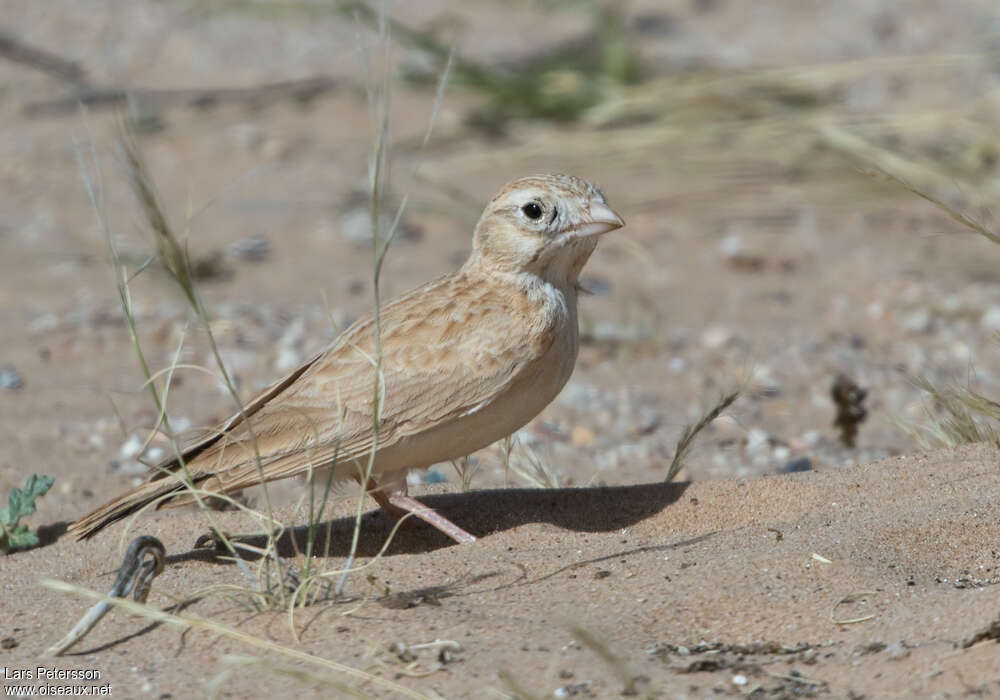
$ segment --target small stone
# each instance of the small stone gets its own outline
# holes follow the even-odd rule
[[[633,437],[647,435],[655,431],[661,424],[661,415],[649,407],[644,407],[639,408],[639,414],[637,423],[629,432]]]
[[[808,471],[812,470],[812,463],[809,457],[803,457],[789,461],[777,470],[779,474],[784,474]]]
[[[446,476],[441,472],[434,470],[430,470],[424,474],[423,483],[430,484],[445,483],[447,480]]]
[[[131,435],[120,448],[119,454],[122,459],[131,459],[138,456],[143,446],[143,441],[136,435]]]
[[[591,445],[595,442],[596,438],[594,431],[582,425],[578,425],[573,427],[570,433],[570,443],[576,447],[587,447]]]
[[[370,243],[372,236],[372,227],[371,212],[366,196],[356,193],[349,198],[348,206],[339,218],[339,233],[345,238],[357,244]],[[397,222],[395,241],[419,241],[423,236],[423,231],[418,227],[410,224],[404,219]],[[396,217],[396,209],[382,210],[379,215],[379,236],[383,241],[388,232]]]
[[[14,365],[8,364],[0,367],[0,389],[10,391],[15,391],[23,388],[24,384],[23,379]]]
[[[820,442],[822,438],[822,433],[817,430],[810,430],[803,434],[801,438],[803,443],[810,447],[816,447]]]
[[[1000,331],[1000,304],[989,308],[983,313],[980,319],[980,324],[982,328],[988,331]]]
[[[284,138],[273,136],[269,136],[264,139],[260,146],[259,150],[261,157],[265,160],[276,160],[286,157],[290,151],[290,145]]]
[[[735,233],[726,235],[719,243],[718,247],[721,253],[728,258],[734,257],[742,253],[744,249],[743,240],[742,236]]]
[[[564,698],[578,695],[588,693],[589,686],[589,682],[581,682],[583,683],[572,684],[568,684],[556,689],[553,693],[553,696],[557,698]]]
[[[748,681],[747,677],[741,674],[737,674],[732,677],[732,684],[739,686],[743,686],[747,685]]]
[[[584,275],[580,280],[580,285],[590,293],[596,296],[607,296],[611,294],[614,286],[612,281],[608,278],[596,275]]]
[[[759,428],[751,428],[747,433],[746,439],[747,443],[746,449],[748,454],[752,456],[762,454],[769,448],[769,436],[767,432]]]
[[[715,325],[706,329],[702,334],[700,339],[703,346],[711,350],[720,349],[729,343],[735,336],[734,332],[730,329],[723,326]]]
[[[900,322],[901,326],[906,330],[917,333],[925,333],[929,331],[932,323],[932,316],[929,308],[923,307],[911,312],[902,318]]]
[[[270,253],[270,243],[267,237],[258,235],[244,238],[233,243],[229,246],[229,250],[232,255],[237,258],[253,262],[258,262],[266,259]]]
[[[149,469],[143,464],[133,459],[121,460],[123,461],[113,460],[108,464],[111,471],[128,475],[137,475],[146,473]]]
[[[910,655],[910,650],[901,642],[894,642],[886,647],[885,651],[889,659],[894,661],[904,659]]]
[[[302,355],[299,351],[292,347],[284,346],[279,348],[274,364],[275,371],[279,373],[285,373],[297,367],[302,361]]]

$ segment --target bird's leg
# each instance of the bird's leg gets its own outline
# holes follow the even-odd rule
[[[451,538],[458,543],[462,544],[474,542],[476,538],[435,511],[421,503],[407,494],[405,480],[401,485],[390,491],[383,490],[373,479],[369,479],[366,490],[387,514],[397,519],[409,513],[423,520]]]

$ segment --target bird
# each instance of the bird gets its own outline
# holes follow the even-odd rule
[[[579,348],[577,301],[583,290],[578,277],[602,235],[625,226],[623,220],[607,203],[601,189],[582,179],[561,173],[523,177],[506,184],[487,204],[475,227],[471,254],[459,269],[380,305],[377,321],[374,312],[358,319],[328,346],[257,395],[215,429],[154,467],[148,480],[76,520],[68,528],[81,540],[155,502],[157,508],[193,503],[192,485],[208,493],[230,493],[268,481],[332,470],[335,480],[356,478],[384,511],[396,518],[412,513],[460,544],[474,542],[476,537],[407,494],[406,472],[466,456],[515,432],[539,414],[561,391],[573,371]]]

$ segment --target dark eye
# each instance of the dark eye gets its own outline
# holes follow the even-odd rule
[[[526,204],[522,207],[522,211],[529,219],[536,220],[542,216],[543,211],[541,205],[538,203],[533,201]]]

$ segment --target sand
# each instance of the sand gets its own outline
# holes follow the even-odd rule
[[[988,398],[1000,396],[998,249],[899,186],[872,178],[813,128],[826,119],[939,176],[940,196],[962,205],[995,204],[993,62],[979,55],[989,3],[801,3],[633,2],[626,13],[627,34],[652,71],[651,80],[603,112],[574,125],[514,119],[499,138],[472,125],[487,99],[458,85],[449,88],[429,147],[419,148],[434,101],[433,88],[398,82],[394,94],[393,198],[409,197],[402,236],[385,259],[383,295],[395,295],[453,269],[466,257],[481,204],[508,179],[539,171],[566,171],[597,181],[629,225],[604,239],[585,271],[581,350],[573,378],[553,404],[521,431],[510,470],[494,447],[481,451],[469,491],[448,464],[416,477],[412,491],[480,539],[460,548],[420,523],[405,523],[379,557],[393,524],[365,502],[357,571],[346,579],[344,594],[295,611],[252,609],[240,567],[194,545],[210,522],[192,507],[148,515],[80,544],[65,535],[65,524],[144,478],[135,450],[157,418],[120,313],[104,238],[87,198],[74,144],[94,145],[117,247],[133,271],[152,249],[116,159],[109,111],[37,113],[28,107],[70,94],[64,81],[10,60],[0,63],[0,368],[14,368],[23,385],[0,389],[0,499],[34,472],[57,478],[28,524],[40,531],[43,547],[0,558],[0,661],[6,684],[40,687],[37,668],[78,670],[100,679],[42,680],[127,698],[248,697],[617,697],[627,691],[655,697],[974,697],[999,693],[998,450],[988,443],[943,448],[928,430],[940,415],[911,377],[972,385]],[[307,103],[286,99],[195,108],[173,98],[148,103],[140,142],[175,227],[185,229],[192,258],[215,264],[199,282],[218,345],[243,399],[325,344],[372,305],[371,250],[359,234],[372,132],[359,69],[357,28],[338,14],[273,15],[227,4],[6,0],[4,24],[15,36],[78,62],[93,80],[158,89],[240,87],[315,75],[333,76],[338,87]],[[531,48],[589,35],[587,13],[525,5],[514,19],[500,4],[399,3],[398,18],[453,35],[463,57],[516,66]],[[148,598],[151,608],[224,626],[244,637],[159,623],[116,610],[58,661],[39,657],[79,619],[91,601],[41,586],[44,577],[102,593],[110,588],[129,538],[147,533],[163,540],[169,560]],[[175,361],[215,369],[207,338],[171,281],[154,265],[132,282],[140,341],[154,372]],[[167,401],[173,423],[188,434],[228,416],[234,403],[211,374],[179,370]],[[350,551],[355,503],[350,490],[336,494],[313,571],[337,572]],[[305,536],[301,481],[272,488],[277,517],[291,529],[278,543],[282,558],[302,570]],[[676,484],[662,484],[678,436],[724,393],[738,385],[742,397],[699,437]],[[841,373],[868,391],[856,446],[845,446],[835,426],[830,387]],[[211,514],[228,533],[260,532],[252,517],[229,510]],[[540,488],[524,444],[545,464],[557,488]],[[784,80],[811,99],[790,102],[769,87]],[[421,57],[399,47],[394,59],[419,66]]]
[[[502,490],[426,496],[425,501],[482,539],[469,546],[452,545],[423,524],[404,524],[386,553],[367,571],[349,578],[347,599],[298,611],[295,640],[285,614],[250,612],[220,594],[206,595],[183,609],[181,616],[208,617],[243,633],[374,674],[418,692],[469,698],[490,687],[508,691],[503,675],[538,696],[562,689],[597,697],[618,696],[627,685],[662,697],[740,695],[759,686],[766,696],[929,697],[995,692],[1000,648],[993,637],[965,646],[997,619],[1000,590],[993,509],[1000,492],[997,449],[981,445],[956,450],[906,456],[849,469],[752,479],[556,490]],[[49,576],[95,590],[109,589],[119,557],[118,531],[80,545],[63,536],[54,544],[4,560],[4,633],[19,644],[5,653],[6,668],[96,669],[118,696],[186,697],[200,693],[233,655],[261,656],[267,661],[236,667],[223,686],[231,697],[262,697],[279,693],[292,681],[270,666],[314,672],[348,683],[348,676],[203,631],[185,632],[115,611],[79,646],[57,661],[37,658],[86,607],[83,600],[42,588],[38,579]],[[160,608],[209,586],[241,583],[237,567],[191,548],[205,518],[192,511],[169,512],[143,521],[142,531],[160,536],[169,553],[167,569],[157,580],[149,604]],[[360,548],[365,562],[383,543],[391,523],[383,515],[366,514]],[[334,569],[347,554],[353,520],[346,516],[332,521],[331,557],[319,565]],[[215,516],[232,533],[253,527],[251,519],[229,512]],[[443,664],[440,647],[404,651],[439,639],[457,643]],[[613,665],[582,641],[581,629],[618,660]],[[293,537],[304,541],[304,527],[281,540],[282,555],[294,558]],[[322,695],[329,687],[299,680],[295,693]],[[375,697],[393,694],[371,681],[359,686]]]

